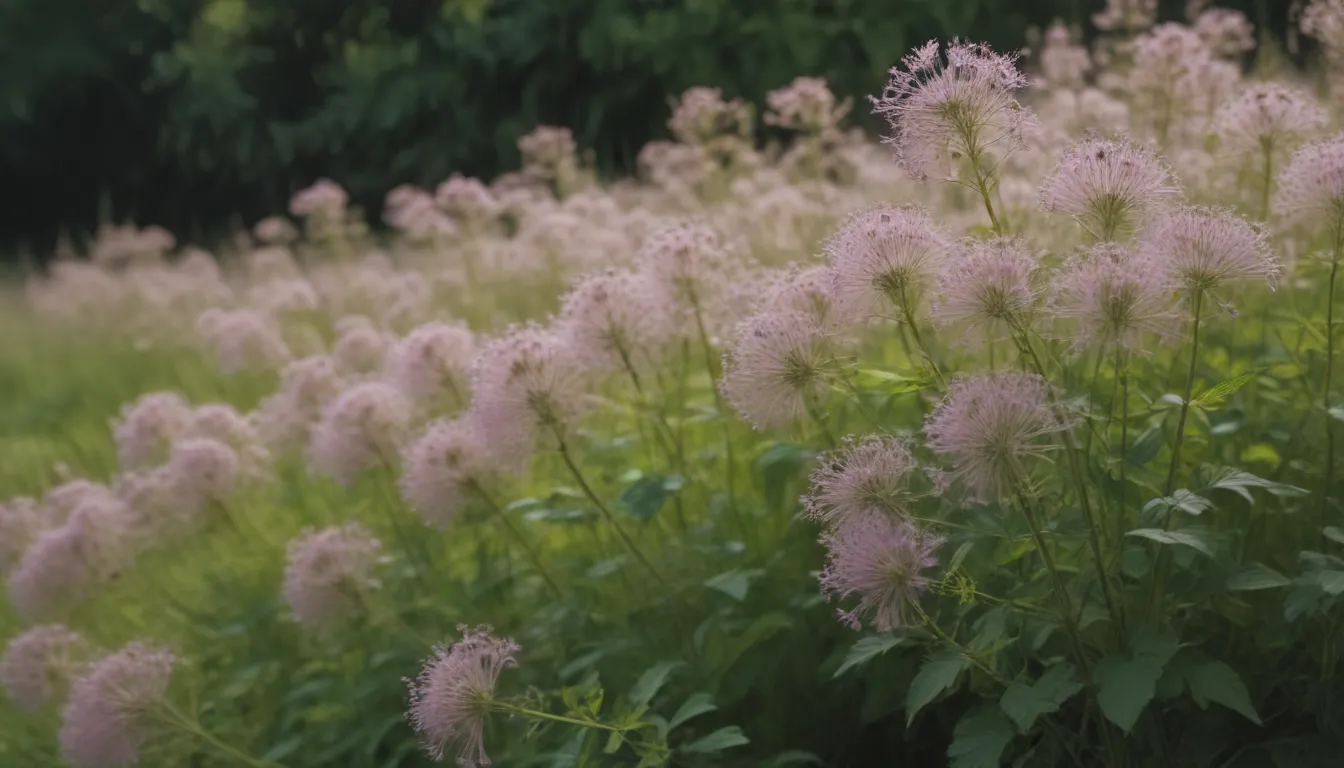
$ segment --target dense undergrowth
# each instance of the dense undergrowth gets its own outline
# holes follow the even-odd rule
[[[890,121],[890,151],[839,128],[848,108],[806,77],[771,95],[762,121],[792,133],[788,146],[756,147],[753,108],[702,88],[684,94],[669,123],[677,140],[643,150],[640,180],[597,186],[566,130],[543,127],[519,140],[526,167],[489,185],[456,176],[435,190],[393,189],[384,215],[398,235],[375,242],[329,181],[299,193],[287,219],[268,219],[212,257],[152,229],[106,228],[89,258],[68,258],[5,297],[0,403],[0,566],[7,575],[0,765],[415,766],[435,758],[501,766],[1328,765],[1344,730],[1339,667],[1344,560],[1335,346],[1337,270],[1344,244],[1344,140],[1319,88],[1257,56],[1245,19],[1209,10],[1189,25],[1157,25],[1125,3],[1091,52],[1057,26],[1026,65],[977,45],[922,46],[900,64],[874,108]],[[1303,24],[1329,48],[1344,8],[1317,0]]]

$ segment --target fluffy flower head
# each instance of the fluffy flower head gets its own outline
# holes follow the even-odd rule
[[[842,448],[819,456],[810,476],[810,493],[801,499],[807,516],[822,523],[832,523],[874,511],[899,516],[908,509],[909,497],[907,486],[910,473],[916,469],[917,465],[907,442],[898,438],[882,436],[870,436],[859,440],[849,437]]]
[[[63,690],[82,669],[89,648],[79,634],[60,624],[33,626],[10,640],[3,655],[0,655],[0,685],[15,705],[29,711],[39,710]]]
[[[1188,291],[1214,291],[1230,281],[1262,280],[1272,285],[1281,268],[1271,252],[1263,229],[1228,209],[1198,206],[1182,206],[1169,211],[1146,230],[1141,241],[1141,251],[1152,263],[1165,265],[1169,275]]]
[[[830,274],[838,315],[846,322],[858,324],[884,312],[891,306],[913,310],[912,302],[916,301],[924,286],[937,270],[937,261],[951,250],[952,242],[935,224],[925,209],[913,206],[897,208],[878,206],[852,216],[823,247],[830,264]]]
[[[1246,88],[1237,99],[1225,103],[1218,112],[1215,127],[1224,147],[1233,152],[1246,154],[1263,152],[1296,145],[1319,131],[1326,125],[1328,118],[1326,111],[1307,94],[1295,88],[1270,82],[1254,84]]]
[[[954,465],[947,479],[959,481],[973,499],[986,504],[1010,497],[1026,477],[1028,460],[1042,455],[1052,448],[1040,439],[1063,430],[1067,427],[1049,402],[1049,384],[1038,375],[1014,372],[999,372],[971,376],[953,381],[948,393],[926,420],[924,429],[928,447]]]
[[[1023,325],[1034,307],[1037,291],[1033,283],[1033,276],[1039,262],[1022,241],[1010,238],[995,238],[988,240],[965,240],[957,247],[950,262],[939,275],[930,310],[933,320],[941,326],[965,325],[969,338],[993,339],[998,335]]]
[[[475,339],[469,328],[459,323],[433,322],[415,328],[405,337],[398,341],[388,354],[385,364],[386,377],[413,401],[429,404],[444,401],[460,407],[466,404],[469,392],[469,374],[470,364],[475,352]]]
[[[328,631],[343,620],[359,612],[362,605],[362,593],[380,586],[373,573],[381,554],[381,543],[366,529],[355,522],[343,526],[320,529],[307,529],[289,543],[282,589],[283,596],[295,616],[306,629],[316,632]]]
[[[1169,337],[1181,318],[1174,310],[1175,286],[1163,267],[1150,256],[1114,243],[1104,243],[1094,246],[1066,263],[1052,278],[1051,309],[1056,317],[1071,321],[1075,350],[1097,347],[1107,350],[1117,344],[1132,351],[1141,351],[1144,334]]]
[[[724,399],[757,430],[787,426],[818,406],[827,389],[823,367],[828,356],[826,341],[820,329],[809,316],[798,313],[766,313],[755,316],[739,325],[734,343],[724,355],[724,373],[719,385]]]
[[[1311,143],[1297,151],[1280,175],[1275,208],[1275,213],[1289,223],[1320,227],[1331,227],[1337,233],[1344,229],[1344,133],[1330,139]]]
[[[421,436],[409,445],[404,457],[404,471],[399,483],[402,496],[427,524],[443,529],[449,526],[472,499],[476,484],[490,471],[488,447],[471,419],[460,418],[449,421],[432,422]]]
[[[169,446],[175,437],[182,432],[190,420],[192,409],[180,395],[174,392],[157,392],[145,395],[137,400],[122,407],[120,418],[114,422],[113,433],[118,449],[119,464],[124,471],[160,462],[166,457]]]
[[[671,334],[671,315],[645,275],[627,271],[605,271],[584,276],[564,298],[555,329],[584,364],[601,369],[634,369],[646,361]]]
[[[929,581],[921,572],[937,564],[935,554],[943,539],[908,522],[876,512],[869,512],[842,518],[834,529],[822,535],[821,540],[828,551],[826,565],[819,579],[823,592],[838,600],[857,594],[859,601],[851,611],[839,611],[840,619],[853,629],[861,629],[865,619],[875,631],[884,632],[906,626],[909,609],[927,588]]]
[[[1055,168],[1040,189],[1041,210],[1073,216],[1087,229],[1103,239],[1112,239],[1116,233],[1133,226],[1143,213],[1167,202],[1179,193],[1170,172],[1151,149],[1126,140],[1110,140],[1092,137],[1076,143],[1062,153]]]
[[[350,482],[357,474],[381,461],[389,461],[394,457],[411,416],[410,405],[403,395],[389,384],[377,381],[358,383],[344,391],[323,410],[321,418],[311,433],[308,454],[311,465],[317,471],[331,476],[342,482]]]
[[[59,736],[61,753],[74,768],[122,768],[137,764],[141,746],[148,736],[153,722],[147,712],[165,698],[176,658],[170,651],[138,642],[134,642],[95,663],[87,674],[76,682],[64,711]]]
[[[484,728],[500,673],[505,669],[517,666],[516,655],[521,648],[510,639],[493,637],[490,627],[461,628],[462,638],[455,643],[438,647],[426,661],[419,676],[409,683],[410,705],[408,717],[433,759],[442,760],[448,751],[455,751],[458,764],[464,768],[478,768],[491,765],[484,746]]]

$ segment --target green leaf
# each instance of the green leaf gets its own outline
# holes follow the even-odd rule
[[[1149,501],[1142,510],[1145,515],[1150,515],[1156,512],[1169,512],[1173,510],[1178,510],[1193,516],[1197,516],[1214,507],[1211,501],[1186,489],[1176,489],[1171,496],[1155,498]]]
[[[809,464],[814,456],[814,452],[805,446],[779,442],[766,451],[757,459],[756,464],[760,471],[765,500],[769,509],[776,512],[783,508],[790,479],[799,474],[802,468]]]
[[[1306,489],[1268,480],[1236,468],[1223,468],[1217,470],[1204,489],[1223,489],[1235,492],[1251,503],[1255,501],[1248,489],[1253,488],[1261,488],[1276,496],[1301,496],[1310,493]]]
[[[752,580],[764,575],[765,571],[761,569],[753,569],[751,570],[733,570],[719,574],[705,581],[703,585],[721,592],[738,601],[744,600],[748,592]]]
[[[985,707],[963,717],[954,728],[953,740],[947,750],[951,768],[999,768],[1002,752],[1014,736],[1012,724],[997,709]]]
[[[1156,683],[1162,675],[1163,664],[1148,656],[1129,659],[1110,657],[1104,658],[1095,668],[1094,677],[1098,687],[1097,700],[1104,716],[1128,733],[1133,727],[1143,709],[1156,693]]]
[[[1340,405],[1329,408],[1328,411],[1329,415],[1338,420],[1344,421],[1344,405]]]
[[[691,696],[681,705],[668,723],[669,731],[697,716],[718,709],[712,701],[712,695],[705,692],[699,692]]]
[[[861,638],[851,647],[842,663],[832,677],[837,678],[852,668],[863,665],[904,641],[902,638],[889,635],[877,635]]]
[[[1323,569],[1309,572],[1303,575],[1303,580],[1318,586],[1328,594],[1333,596],[1344,593],[1344,571],[1328,569]]]
[[[305,739],[303,735],[299,734],[288,738],[274,745],[263,755],[261,759],[268,762],[277,762],[286,758],[298,751],[303,744]]]
[[[1073,666],[1068,664],[1057,664],[1049,669],[1041,678],[1031,685],[1016,681],[1010,685],[1000,700],[1000,706],[1005,714],[1016,724],[1020,732],[1027,733],[1039,716],[1057,711],[1062,704],[1082,689],[1083,685],[1075,680]]]
[[[1167,531],[1160,529],[1136,529],[1128,532],[1124,535],[1140,537],[1168,545],[1182,545],[1191,547],[1210,557],[1214,557],[1214,548],[1206,533],[1193,529],[1185,529],[1174,531]]]
[[[736,726],[727,726],[681,748],[682,752],[694,754],[714,753],[729,748],[749,744],[750,740],[744,735],[740,727]]]
[[[656,474],[642,476],[625,489],[619,497],[621,502],[628,510],[632,516],[641,522],[649,522],[667,500],[684,482],[678,475],[667,476]]]
[[[609,736],[606,744],[603,750],[604,754],[612,754],[619,750],[624,740],[622,732],[618,731],[612,731]]]
[[[1239,675],[1223,661],[1202,658],[1185,666],[1181,670],[1197,703],[1203,707],[1207,701],[1213,701],[1237,712],[1258,725],[1262,722],[1251,701],[1249,693]]]
[[[1323,529],[1323,534],[1329,539],[1340,544],[1344,544],[1344,530],[1333,526],[1328,526]]]
[[[1288,586],[1291,582],[1288,578],[1269,567],[1259,563],[1251,563],[1229,576],[1226,583],[1226,588],[1230,591],[1250,591],[1283,587]]]
[[[1191,403],[1196,406],[1207,410],[1222,406],[1224,399],[1237,391],[1259,375],[1264,369],[1257,369],[1244,373],[1220,383],[1198,395]]]
[[[648,704],[665,683],[671,672],[685,663],[681,661],[662,661],[655,664],[644,672],[631,690],[627,696],[629,702],[637,707]]]
[[[938,697],[942,693],[953,685],[967,662],[960,654],[949,651],[939,651],[930,656],[923,664],[907,690],[906,698],[907,724],[911,724],[918,711]]]
[[[1125,459],[1133,466],[1143,466],[1155,457],[1165,442],[1165,436],[1160,426],[1153,426],[1146,430],[1129,448]]]

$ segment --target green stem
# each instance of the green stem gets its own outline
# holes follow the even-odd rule
[[[491,701],[488,707],[492,710],[537,719],[615,732],[624,732],[632,729],[610,725],[596,721],[582,720],[531,709],[499,701]]]
[[[556,598],[563,599],[563,593],[542,563],[539,553],[527,540],[522,533],[512,522],[503,508],[499,506],[484,488],[474,480],[470,480],[469,486],[486,504],[501,521],[509,533],[525,552],[531,562]]]
[[[1091,683],[1091,667],[1081,640],[1081,636],[1075,620],[1073,605],[1065,584],[1058,570],[1053,557],[1043,537],[1037,520],[1030,504],[1021,488],[1017,486],[1015,493],[1019,510],[1027,524],[1036,547],[1051,578],[1059,605],[1060,613],[1066,632],[1070,639],[1074,656],[1090,687]]]
[[[665,588],[672,589],[670,584],[645,556],[606,505],[589,485],[580,469],[574,461],[562,434],[559,429],[554,429],[558,442],[558,450],[565,464],[587,498],[597,508],[608,524],[612,526],[627,549]]]
[[[719,389],[719,375],[698,299],[692,296],[692,304],[698,333],[704,356],[704,362],[717,408],[720,416],[717,420],[720,425],[725,457],[725,479],[730,511],[744,539],[751,536],[751,531],[742,516],[737,503],[735,455],[730,430],[729,410]]]
[[[980,152],[972,152],[969,157],[975,176],[975,185],[981,195],[983,203],[990,219],[993,231],[997,235],[1005,235],[1005,230],[995,212],[990,198],[988,181],[980,166]]]
[[[216,737],[208,731],[194,718],[179,710],[166,700],[160,704],[160,709],[168,715],[167,720],[185,731],[207,743],[237,763],[255,768],[280,768],[280,764],[255,758],[233,747]]]
[[[1116,513],[1115,545],[1120,549],[1125,531],[1126,502],[1125,497],[1127,485],[1127,444],[1129,415],[1128,410],[1128,373],[1122,348],[1117,344],[1116,351],[1116,374],[1119,380],[1121,413],[1120,462],[1119,479],[1120,491],[1119,508]]]
[[[1327,294],[1326,353],[1326,366],[1322,399],[1323,406],[1326,413],[1324,419],[1326,434],[1326,455],[1325,474],[1322,502],[1322,524],[1329,510],[1329,500],[1332,490],[1335,454],[1334,431],[1332,425],[1332,418],[1329,412],[1332,381],[1334,346],[1334,312],[1336,279],[1344,237],[1344,222],[1341,222],[1336,234]]]
[[[1261,221],[1268,221],[1271,210],[1271,201],[1273,182],[1273,142],[1272,138],[1261,139],[1261,146],[1264,157],[1263,169],[1264,177],[1261,204]]]
[[[1164,496],[1170,496],[1174,489],[1175,479],[1180,463],[1183,436],[1192,394],[1200,344],[1200,318],[1203,289],[1195,288],[1193,294],[1192,303],[1193,341],[1182,401],[1179,413],[1169,469],[1164,487]],[[1170,516],[1170,511],[1162,526],[1166,529]]]
[[[919,331],[914,315],[914,310],[908,298],[906,286],[902,285],[900,295],[901,310],[906,324],[909,328],[916,345],[927,362],[938,381],[940,389],[946,390],[946,383],[939,367],[935,361],[932,354],[926,345]]]

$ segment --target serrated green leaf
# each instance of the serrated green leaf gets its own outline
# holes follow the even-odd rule
[[[1344,593],[1344,571],[1325,569],[1308,572],[1303,575],[1302,579],[1319,587],[1328,594],[1334,596]]]
[[[1309,493],[1306,489],[1265,479],[1236,468],[1222,468],[1217,470],[1203,489],[1218,489],[1229,490],[1238,494],[1249,502],[1254,504],[1254,499],[1248,490],[1252,488],[1261,488],[1275,496],[1301,496]]]
[[[684,665],[684,662],[668,660],[659,662],[646,670],[632,688],[627,696],[630,703],[637,707],[648,704],[666,682],[672,671]]]
[[[1220,704],[1241,714],[1259,726],[1262,722],[1251,701],[1249,693],[1240,677],[1232,668],[1222,661],[1204,658],[1200,658],[1180,668],[1197,703],[1202,707],[1207,700]]]
[[[1013,726],[998,709],[986,707],[962,717],[955,727],[952,741],[947,750],[951,768],[999,768],[1001,755],[1014,736]]]
[[[681,747],[681,752],[695,754],[715,753],[728,748],[749,744],[750,740],[744,735],[740,727],[736,726],[726,726],[688,745]]]
[[[1259,375],[1264,369],[1257,369],[1244,373],[1220,383],[1200,394],[1192,401],[1192,405],[1206,409],[1220,407],[1224,399],[1237,391]]]
[[[1000,699],[1000,708],[1017,726],[1020,732],[1027,733],[1039,716],[1057,711],[1062,704],[1082,689],[1083,685],[1075,680],[1073,666],[1068,664],[1057,664],[1049,669],[1039,680],[1029,686],[1019,681],[1012,683]]]
[[[1288,578],[1269,567],[1259,563],[1251,563],[1229,576],[1225,587],[1230,591],[1251,591],[1276,588],[1288,586],[1291,582]]]
[[[904,641],[902,638],[889,635],[878,635],[861,638],[851,647],[842,663],[832,676],[836,679],[850,669],[863,665]]]
[[[1151,529],[1137,529],[1129,531],[1124,535],[1144,538],[1164,544],[1188,546],[1210,557],[1215,557],[1214,546],[1205,533],[1191,529],[1168,531],[1153,528]]]
[[[1212,502],[1186,489],[1176,489],[1171,496],[1161,497],[1150,500],[1143,508],[1144,515],[1148,516],[1157,513],[1178,510],[1193,516],[1197,516],[1213,507]]]
[[[1142,711],[1155,694],[1157,683],[1163,672],[1163,664],[1148,656],[1135,658],[1106,657],[1094,669],[1094,678],[1098,686],[1097,700],[1104,716],[1127,733],[1132,729]]]
[[[713,703],[711,694],[704,692],[699,692],[689,697],[678,709],[674,714],[668,724],[669,731],[697,716],[714,710],[718,707]]]
[[[917,712],[954,684],[961,671],[965,668],[967,661],[960,654],[948,651],[938,651],[929,657],[923,664],[907,690],[906,697],[907,724],[912,723]]]

